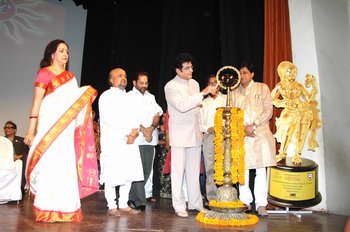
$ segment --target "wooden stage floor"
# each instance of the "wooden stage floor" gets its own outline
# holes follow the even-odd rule
[[[196,221],[195,217],[196,213],[190,213],[189,218],[181,218],[176,216],[172,208],[170,199],[160,199],[156,202],[148,203],[145,211],[137,215],[130,215],[118,217],[113,217],[107,216],[107,209],[103,190],[82,200],[82,206],[84,217],[83,221],[79,223],[48,223],[34,222],[32,211],[32,201],[27,197],[18,204],[14,201],[0,206],[0,232],[7,232],[17,231],[34,232],[103,232],[126,231],[148,231],[152,232],[169,231],[189,231],[193,232],[206,231],[238,231],[243,232],[248,231],[261,232],[259,231],[280,232],[334,232],[343,231],[348,216],[346,216],[315,212],[311,214],[304,214],[299,218],[291,214],[271,214],[267,217],[261,218],[257,224],[252,226],[236,227],[227,227],[206,225]]]

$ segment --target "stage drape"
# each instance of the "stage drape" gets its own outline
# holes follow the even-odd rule
[[[259,0],[257,1],[243,1],[221,0],[219,1],[220,7],[220,22],[221,42],[222,64],[225,65],[230,65],[239,68],[242,62],[249,61],[253,63],[256,68],[254,78],[255,81],[261,82],[263,78],[264,28],[264,11],[259,9],[264,9],[264,1]]]
[[[166,108],[164,89],[166,83],[175,76],[175,72],[173,64],[177,54],[181,52],[186,52],[191,54],[194,58],[194,69],[193,78],[197,80],[202,88],[206,85],[209,74],[214,73],[220,68],[221,63],[220,36],[218,16],[218,0],[194,0],[190,1],[186,0],[176,0],[178,1],[165,0],[163,6],[161,38],[160,66],[159,68],[160,72],[158,85],[159,91],[159,100],[163,108]]]
[[[292,62],[292,52],[291,41],[290,26],[289,13],[288,0],[265,0],[265,13],[264,52],[264,81],[269,87],[271,91],[280,80],[277,73],[277,68],[280,62],[286,60]],[[270,123],[270,128],[274,134],[276,130],[275,123],[275,118],[280,115],[281,110],[274,107],[273,115],[272,119]]]
[[[224,65],[239,66],[242,61],[251,60],[257,67],[256,79],[262,82],[262,76],[264,41],[264,1],[258,0],[242,1],[220,0],[179,0],[175,1],[169,0],[155,0],[151,1],[137,0],[105,0],[100,2],[90,1],[86,6],[88,10],[82,71],[81,83],[91,85],[97,89],[100,94],[109,87],[107,82],[108,74],[112,68],[120,67],[126,70],[129,81],[127,91],[132,88],[132,79],[140,69],[149,72],[149,89],[156,97],[157,102],[166,110],[166,103],[164,95],[164,85],[175,75],[173,64],[176,54],[180,52],[190,52],[194,58],[194,73],[193,78],[199,82],[201,89],[205,87],[209,74],[215,73]],[[94,109],[98,114],[97,101],[94,102]]]

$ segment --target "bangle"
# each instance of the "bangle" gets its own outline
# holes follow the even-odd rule
[[[36,118],[38,118],[38,116],[29,116],[29,119]]]

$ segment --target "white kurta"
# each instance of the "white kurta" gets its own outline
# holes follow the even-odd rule
[[[133,102],[133,98],[128,97],[126,92],[114,87],[112,87],[102,94],[99,99],[99,109],[101,133],[101,154],[100,158],[101,166],[101,170],[100,183],[108,183],[109,186],[116,186],[124,184],[127,182],[138,181],[143,180],[143,171],[138,146],[136,143],[132,144],[126,144],[126,138],[130,133],[133,128],[139,128],[140,123],[140,119],[135,107],[135,102]]]
[[[226,100],[227,96],[222,94],[221,95],[220,91],[215,99],[209,96],[203,100],[202,105],[200,109],[200,126],[201,132],[206,133],[208,133],[208,129],[212,127],[214,127],[214,121],[215,115],[217,108],[226,106]]]
[[[152,125],[154,116],[158,114],[160,117],[163,113],[162,109],[157,103],[153,94],[152,94],[147,91],[143,94],[138,90],[134,87],[133,90],[128,92],[128,95],[135,98],[136,102],[138,105],[138,109],[139,113],[138,113],[141,117],[141,125],[146,128],[151,126]],[[148,143],[142,133],[141,132],[135,141],[138,145],[152,145],[154,146],[158,144],[158,130],[154,128],[153,132],[152,133],[152,141]]]
[[[244,111],[244,125],[250,125],[255,123],[257,127],[255,137],[245,137],[245,161],[246,169],[252,169],[272,166],[276,165],[275,157],[276,153],[275,146],[275,140],[269,128],[269,121],[272,116],[272,101],[270,92],[268,86],[263,83],[259,83],[252,80],[246,88],[240,86],[232,92],[232,100],[233,106],[240,108]]]

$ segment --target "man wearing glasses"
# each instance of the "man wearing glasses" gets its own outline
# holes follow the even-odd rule
[[[16,136],[17,129],[17,125],[13,122],[12,121],[8,121],[4,124],[4,128],[3,126],[5,137],[7,138],[13,143],[14,151],[14,160],[22,160],[23,163],[22,168],[22,174],[21,189],[23,196],[25,192],[26,179],[25,176],[25,172],[27,157],[29,149],[29,148],[24,142],[24,138],[22,137]]]

